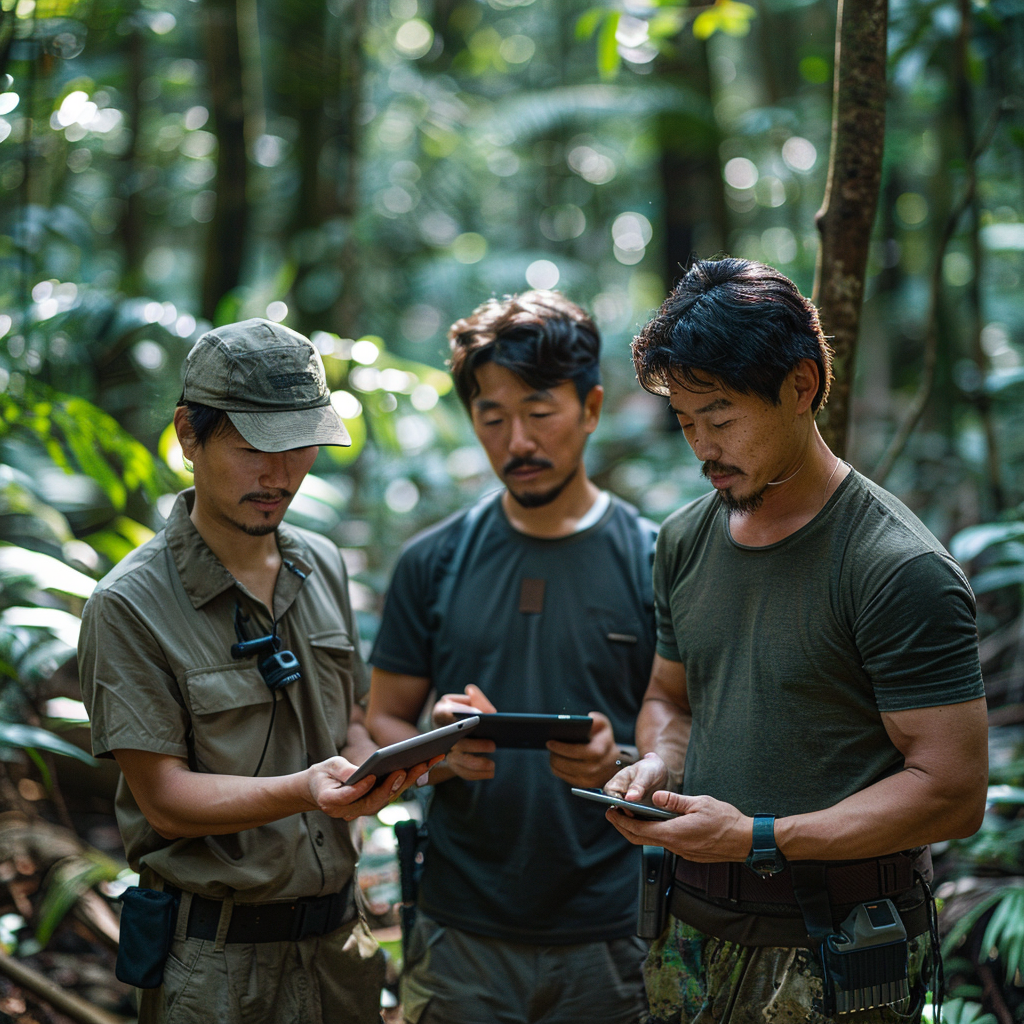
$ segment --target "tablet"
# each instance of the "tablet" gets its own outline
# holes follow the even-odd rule
[[[668,811],[650,805],[626,800],[606,794],[602,790],[592,789],[571,788],[573,795],[601,803],[607,806],[629,810],[636,818],[652,820],[672,820],[680,815],[676,812]]]
[[[548,740],[576,743],[588,743],[593,720],[586,715],[540,714],[493,713],[479,715],[479,724],[473,732],[474,739],[492,739],[497,746],[524,749],[543,749]],[[473,712],[456,712],[455,717],[463,720]]]
[[[350,786],[368,775],[375,775],[379,783],[395,770],[403,770],[428,761],[432,758],[447,753],[458,740],[472,732],[479,721],[479,716],[468,716],[460,721],[381,748],[369,756],[344,783]]]

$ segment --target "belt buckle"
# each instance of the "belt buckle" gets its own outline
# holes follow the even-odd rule
[[[323,935],[330,910],[330,901],[317,898],[296,903],[296,911],[292,929],[291,941],[298,941],[312,935]]]

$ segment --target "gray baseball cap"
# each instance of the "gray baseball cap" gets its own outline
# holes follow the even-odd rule
[[[278,323],[256,318],[212,329],[201,336],[187,357],[184,373],[183,400],[224,410],[243,438],[257,450],[273,452],[318,445],[350,446],[351,440],[341,420],[331,404],[322,359],[315,346],[305,337]]]

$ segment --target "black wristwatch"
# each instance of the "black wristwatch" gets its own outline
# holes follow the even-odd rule
[[[782,871],[786,865],[785,858],[775,843],[774,830],[775,815],[756,813],[753,817],[753,838],[751,851],[745,863],[752,870],[763,878],[772,876]]]

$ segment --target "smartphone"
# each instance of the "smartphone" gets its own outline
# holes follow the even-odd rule
[[[574,787],[571,791],[573,795],[598,802],[613,807],[628,810],[637,818],[652,820],[671,820],[680,815],[676,812],[660,809],[647,804],[629,801],[609,795],[598,789],[583,789]]]
[[[471,733],[479,721],[479,717],[471,716],[460,721],[381,748],[369,756],[344,783],[351,786],[369,774],[376,776],[378,783],[394,771],[407,769],[441,754],[446,754],[459,739]]]

